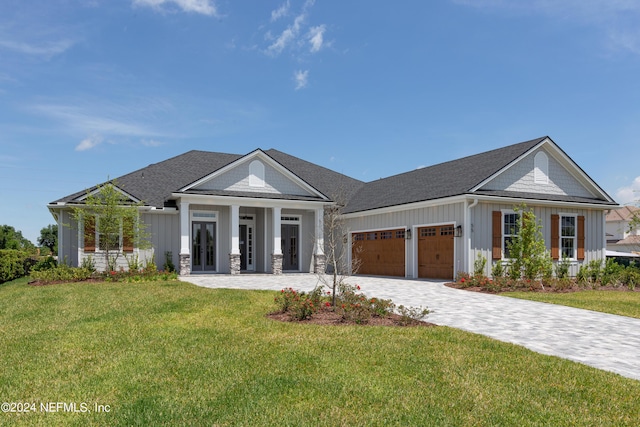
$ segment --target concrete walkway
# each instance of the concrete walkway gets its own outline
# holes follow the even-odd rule
[[[366,295],[386,299],[391,299],[398,305],[427,307],[432,311],[425,320],[440,325],[444,325],[491,337],[501,341],[518,344],[537,352],[560,357],[619,374],[640,381],[640,319],[636,319],[568,307],[460,290],[446,287],[443,282],[359,276],[348,279],[348,284],[358,284]],[[286,274],[281,276],[265,275],[193,275],[179,279],[209,288],[264,289],[278,291],[285,288],[308,291],[313,289],[318,283],[318,278],[311,274]]]

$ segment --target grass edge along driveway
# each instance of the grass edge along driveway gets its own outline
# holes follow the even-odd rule
[[[0,413],[0,425],[444,425],[635,425],[640,417],[640,382],[453,328],[336,327],[273,322],[264,315],[273,308],[274,292],[200,288],[183,282],[66,284],[41,287],[29,287],[23,279],[0,286],[0,397],[3,402],[36,403],[36,411]],[[74,403],[79,411],[42,412],[42,402]],[[94,412],[95,404],[110,408],[108,412]],[[83,402],[89,410],[81,412]]]

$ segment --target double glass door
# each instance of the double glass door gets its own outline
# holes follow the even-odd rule
[[[216,227],[214,222],[192,222],[192,271],[216,271]]]

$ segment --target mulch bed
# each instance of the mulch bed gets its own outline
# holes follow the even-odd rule
[[[525,287],[513,289],[514,288],[503,288],[499,290],[489,289],[478,286],[469,287],[457,282],[450,282],[443,284],[448,287],[474,292],[497,294],[504,292],[526,292],[549,293],[568,293],[592,290],[604,291],[627,292],[640,292],[640,287],[636,287],[634,290],[630,289],[626,286],[614,286],[610,285],[604,286],[598,286],[591,288],[574,284],[569,287],[558,288],[548,285],[543,288],[538,284],[535,284],[527,288]]]
[[[302,324],[328,325],[331,326],[354,325],[365,326],[382,326],[413,327],[432,327],[437,325],[428,322],[413,320],[409,325],[403,325],[401,321],[401,316],[395,314],[390,314],[385,317],[372,316],[368,319],[367,323],[359,324],[353,321],[347,321],[343,319],[341,315],[330,310],[323,309],[313,315],[308,319],[300,321],[294,319],[287,313],[278,312],[267,314],[267,317],[273,320],[284,322],[294,322]]]

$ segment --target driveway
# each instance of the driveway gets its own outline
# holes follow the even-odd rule
[[[444,282],[363,276],[349,278],[348,283],[360,286],[362,292],[369,296],[393,300],[396,305],[428,307],[431,311],[426,320],[439,325],[444,325],[491,337],[501,341],[517,344],[543,354],[553,355],[619,374],[640,381],[640,319],[636,319],[575,308],[460,290],[446,287]],[[286,274],[281,276],[267,275],[193,275],[179,279],[200,286],[211,288],[260,289],[277,291],[289,287],[299,290],[310,291],[319,283],[317,276],[310,274]]]

